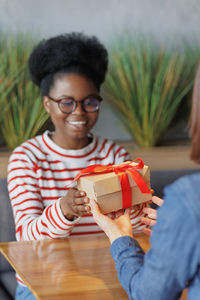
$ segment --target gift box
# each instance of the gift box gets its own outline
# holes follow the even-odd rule
[[[77,184],[78,189],[86,192],[88,197],[96,200],[103,214],[125,208],[151,200],[152,196],[150,189],[150,172],[149,167],[145,165],[141,159],[136,160],[131,162],[127,162],[119,165],[108,166],[96,165],[90,166],[82,171],[76,176]]]

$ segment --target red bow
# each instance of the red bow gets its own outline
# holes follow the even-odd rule
[[[119,178],[122,192],[122,196],[123,208],[127,208],[131,206],[132,206],[132,202],[131,189],[128,177],[128,173],[131,176],[139,188],[142,193],[146,193],[150,194],[151,192],[148,187],[142,176],[137,170],[142,169],[143,169],[144,165],[144,164],[141,158],[137,158],[137,159],[133,161],[137,163],[136,165],[132,165],[132,162],[126,162],[119,165],[110,165],[106,166],[104,165],[92,165],[87,167],[79,172],[76,176],[73,181],[77,181],[80,177],[89,175],[98,174],[102,174],[106,173],[115,172]]]

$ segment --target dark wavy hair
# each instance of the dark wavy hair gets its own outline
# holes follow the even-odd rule
[[[43,40],[33,49],[28,62],[29,69],[32,81],[41,88],[42,95],[47,96],[54,81],[55,75],[62,73],[75,73],[83,75],[91,79],[99,91],[101,85],[104,81],[108,66],[108,54],[106,49],[95,36],[89,37],[82,33],[78,33],[72,32],[72,33],[61,35],[48,39]]]

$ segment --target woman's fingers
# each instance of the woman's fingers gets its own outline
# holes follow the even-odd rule
[[[90,199],[90,208],[93,215],[95,221],[105,232],[106,233],[108,227],[109,229],[109,224],[112,223],[112,220],[108,217],[107,216],[102,214],[100,210],[98,205],[94,199]]]
[[[111,212],[107,214],[106,215],[113,220],[115,219],[115,213],[113,212]]]
[[[116,211],[115,216],[115,218],[119,218],[120,216],[124,215],[124,209],[119,209],[121,210]]]
[[[90,208],[89,205],[77,205],[76,207],[77,211],[82,213],[89,212],[90,212]]]
[[[155,225],[157,218],[157,213],[156,209],[153,209],[149,207],[145,207],[143,210],[144,213],[147,214],[147,217],[143,217],[141,218],[141,222],[147,226],[152,227],[154,225]],[[158,197],[154,196],[152,198],[152,202],[159,206],[161,206],[163,204],[164,200]],[[143,228],[142,230],[146,235],[150,236],[152,231],[150,228]]]
[[[81,197],[82,197],[86,196],[86,192],[78,190],[79,189],[73,188],[74,190],[74,195],[76,198]]]
[[[146,225],[151,227],[151,226],[155,225],[156,221],[145,217],[142,217],[141,220],[141,222],[145,224]]]
[[[77,198],[74,198],[73,201],[73,205],[81,205],[88,204],[90,202],[88,197],[81,197]]]
[[[132,208],[131,207],[126,209],[125,210],[124,215],[126,215],[130,216]]]
[[[159,206],[162,206],[163,202],[164,202],[164,200],[156,196],[153,196],[152,198],[152,202]]]
[[[100,226],[107,235],[110,240],[111,243],[116,239],[120,237],[121,236],[127,235],[132,236],[132,227],[129,216],[127,215],[122,214],[121,216],[122,211],[116,212],[121,215],[118,218],[117,218],[113,220],[111,219],[107,216],[102,214],[97,204],[94,199],[90,199],[90,203],[91,211],[93,214],[94,219],[96,223]],[[115,216],[116,218],[116,214],[115,212]]]
[[[152,230],[148,228],[144,227],[146,228],[142,228],[143,233],[147,235],[147,236],[151,236]]]
[[[98,205],[94,199],[90,199],[90,203],[89,203],[91,210],[91,211],[93,214],[94,215],[95,214],[96,215],[101,213]]]
[[[143,207],[143,212],[148,215],[149,218],[154,219],[156,220],[157,218],[157,213],[156,209],[148,208],[150,207],[145,207],[144,209]]]

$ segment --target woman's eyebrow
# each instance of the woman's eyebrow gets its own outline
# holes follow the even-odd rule
[[[57,99],[64,98],[75,98],[73,96],[65,94],[61,94],[63,95],[56,96]]]
[[[75,98],[75,97],[70,95],[64,94],[60,96],[56,97],[56,99],[69,98],[75,100],[75,101],[80,101],[88,97],[90,97],[95,96],[95,97],[99,96],[99,94],[91,93],[93,94],[89,94],[84,97],[81,98],[83,99],[77,100]]]

